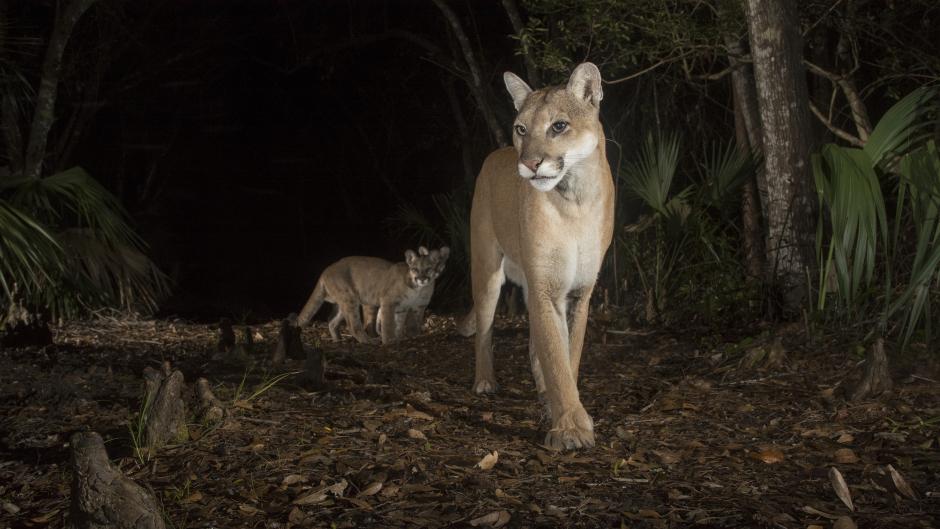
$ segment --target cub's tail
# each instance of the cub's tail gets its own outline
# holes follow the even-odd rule
[[[474,311],[472,307],[469,312],[463,316],[457,318],[456,325],[458,334],[465,337],[473,336],[476,332],[476,319]]]
[[[318,280],[318,281],[305,305],[302,310],[297,319],[297,324],[300,326],[306,326],[317,312],[325,300],[326,295],[324,286],[322,280]]]

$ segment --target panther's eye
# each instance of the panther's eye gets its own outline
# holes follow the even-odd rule
[[[551,126],[552,131],[557,134],[563,132],[568,127],[568,123],[564,121],[555,121]]]
[[[516,133],[520,136],[525,136],[527,131],[526,127],[524,125],[518,124],[514,127]]]

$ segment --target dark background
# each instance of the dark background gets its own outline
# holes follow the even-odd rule
[[[323,267],[345,255],[375,255],[396,260],[418,243],[394,229],[391,219],[405,203],[431,212],[430,196],[458,187],[464,177],[458,136],[444,84],[452,83],[472,133],[480,138],[472,153],[475,169],[494,145],[464,84],[427,57],[426,50],[407,40],[385,35],[389,29],[404,30],[434,42],[450,53],[448,28],[438,9],[430,1],[256,1],[163,2],[156,8],[121,13],[125,20],[111,21],[103,2],[91,11],[72,37],[79,54],[104,53],[114,57],[102,85],[121,87],[98,112],[68,164],[79,164],[121,196],[158,264],[176,281],[174,298],[165,302],[163,312],[187,315],[249,312],[263,317],[299,310]],[[502,91],[500,73],[504,68],[522,72],[521,63],[514,55],[510,23],[498,2],[453,3],[477,41],[490,86]],[[117,32],[111,49],[87,50],[82,32]],[[508,96],[495,98],[507,128],[512,108]]]

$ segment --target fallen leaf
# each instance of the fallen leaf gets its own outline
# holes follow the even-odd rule
[[[247,504],[239,504],[238,508],[240,512],[248,516],[253,516],[259,512],[259,509],[251,505]]]
[[[305,521],[307,517],[307,514],[297,507],[293,507],[288,516],[288,521],[293,524],[298,525],[302,525]]]
[[[491,412],[482,412],[481,415],[481,420],[485,422],[489,422],[493,421],[494,413],[490,411]]]
[[[410,404],[406,406],[406,416],[410,418],[415,419],[427,420],[429,421],[434,420],[434,417],[422,411],[414,409]]]
[[[15,504],[8,502],[3,502],[2,506],[3,510],[10,514],[14,515],[20,512],[21,509]]]
[[[381,496],[386,497],[392,497],[396,495],[400,489],[400,486],[392,484],[392,485],[385,486],[381,492]]]
[[[293,501],[293,504],[298,505],[309,505],[319,503],[325,501],[328,497],[329,493],[337,497],[342,495],[348,485],[347,480],[343,479],[333,485],[323,487],[312,493],[303,496]]]
[[[658,457],[663,464],[670,465],[674,464],[680,461],[682,458],[680,453],[664,450],[653,450],[652,452]]]
[[[181,502],[185,504],[189,504],[198,502],[202,500],[203,496],[201,492],[197,491],[184,498]]]
[[[488,470],[492,468],[497,463],[498,459],[498,451],[494,450],[493,452],[488,454],[481,459],[476,465],[483,470]]]
[[[767,448],[754,455],[754,458],[766,464],[775,464],[784,461],[785,457],[781,450],[774,448]]]
[[[358,497],[365,497],[374,495],[380,491],[383,486],[383,482],[376,481],[362,489],[358,495]]]
[[[414,439],[427,440],[426,435],[422,432],[418,430],[414,429],[409,429],[407,432],[408,437]]]
[[[470,525],[475,527],[483,525],[490,526],[494,528],[498,528],[507,524],[511,517],[508,511],[503,510],[501,511],[495,511],[469,521]]]
[[[644,518],[660,519],[662,518],[661,514],[654,510],[648,509],[639,509],[637,512],[638,515]]]
[[[377,443],[380,448],[387,440],[387,436],[385,433],[381,433],[378,438]]]
[[[807,513],[815,516],[819,516],[830,519],[837,519],[839,516],[832,514],[820,510],[810,506],[804,506],[803,511]]]
[[[297,483],[303,481],[307,481],[303,476],[296,474],[292,474],[284,477],[282,481],[282,485],[289,486]]]
[[[854,436],[851,434],[847,433],[843,433],[837,438],[836,442],[840,444],[846,444],[850,443],[854,441]]]
[[[366,501],[362,499],[356,498],[344,498],[344,500],[355,505],[360,509],[367,511],[372,511],[373,507]]]
[[[806,529],[824,529],[824,527],[820,525],[813,524],[807,526]]]
[[[857,463],[859,459],[851,448],[842,448],[835,451],[834,458],[837,463],[844,464],[852,464]]]
[[[849,510],[854,512],[854,505],[851,497],[851,493],[840,471],[834,467],[830,467],[829,476],[831,484],[836,494],[849,509]]]
[[[888,464],[887,469],[897,490],[902,494],[910,499],[916,499],[916,494],[900,473],[890,464]]]
[[[857,529],[857,526],[851,518],[847,516],[842,516],[835,521],[833,525],[833,529]]]

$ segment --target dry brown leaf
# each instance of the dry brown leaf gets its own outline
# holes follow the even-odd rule
[[[338,497],[342,495],[348,485],[347,480],[343,479],[332,485],[321,488],[312,493],[310,493],[294,500],[292,504],[299,505],[309,505],[319,503],[325,501],[328,497],[331,494]]]
[[[663,464],[670,465],[674,464],[678,462],[682,459],[682,455],[679,453],[666,450],[653,450],[652,452],[658,457]]]
[[[481,415],[481,420],[485,422],[491,422],[493,419],[494,415],[495,414],[491,411],[487,412],[482,412]]]
[[[854,506],[849,488],[844,479],[840,471],[834,467],[830,467],[829,476],[831,484],[836,494],[849,509],[849,510],[854,512]]]
[[[850,517],[846,516],[842,516],[835,521],[833,525],[833,529],[857,529],[857,526],[854,521]]]
[[[422,431],[414,429],[409,429],[407,432],[408,437],[414,439],[427,440],[426,435]]]
[[[638,515],[644,518],[660,519],[662,518],[661,514],[654,510],[648,509],[639,509],[637,512]]]
[[[381,496],[386,497],[392,497],[396,495],[400,489],[400,485],[390,484],[392,485],[385,486],[381,492]]]
[[[298,525],[303,525],[307,517],[307,514],[297,507],[293,507],[289,513],[288,517],[288,521],[293,524]]]
[[[840,444],[846,444],[850,443],[854,441],[854,436],[851,434],[847,433],[843,433],[837,438],[836,442]]]
[[[837,519],[839,516],[829,513],[825,512],[810,506],[804,506],[803,511],[807,513],[815,516],[819,516],[830,519]]]
[[[498,528],[504,526],[509,522],[511,517],[508,511],[503,510],[501,511],[495,511],[469,521],[470,525],[475,527],[483,525]]]
[[[901,474],[890,464],[888,464],[887,469],[892,479],[892,481],[899,492],[910,499],[916,499],[916,494]]]
[[[244,504],[239,504],[238,508],[241,513],[247,516],[253,516],[261,511],[259,509],[251,505],[242,503]]]
[[[357,497],[365,497],[374,495],[380,491],[383,486],[382,482],[377,481],[370,484],[360,491]]]
[[[195,503],[201,501],[203,498],[202,492],[196,491],[186,497],[182,499],[181,503],[188,504]]]
[[[288,486],[307,480],[303,476],[296,474],[292,474],[284,477],[282,481],[282,485]]]
[[[752,457],[766,464],[776,464],[784,461],[785,457],[781,450],[774,448],[767,448],[755,454]]]
[[[387,440],[387,436],[385,433],[381,433],[378,438],[377,443],[380,448]]]
[[[806,526],[806,529],[824,529],[824,527],[820,525],[813,524]]]
[[[414,419],[427,420],[429,421],[434,420],[434,417],[422,411],[417,410],[410,405],[407,405],[405,415],[410,418]]]
[[[498,451],[494,450],[493,452],[486,455],[475,465],[483,470],[488,470],[492,468],[497,463],[498,459]]]
[[[857,463],[859,459],[851,448],[842,448],[835,451],[834,458],[837,463],[844,464],[852,464]]]
[[[356,498],[344,498],[344,500],[355,505],[360,509],[368,511],[372,511],[373,507],[366,501],[362,499]]]

